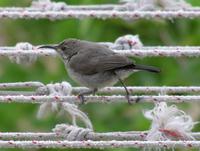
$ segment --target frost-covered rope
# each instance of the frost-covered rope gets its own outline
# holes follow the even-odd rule
[[[43,19],[48,18],[46,19],[56,20],[72,18],[78,19],[91,18],[104,19],[102,20],[109,19],[118,18],[128,20],[138,19],[142,18],[149,19],[155,18],[160,19],[164,19],[183,18],[187,18],[191,19],[200,17],[200,11],[198,10],[188,11],[184,10],[172,11],[159,11],[161,10],[153,11],[115,11],[117,10],[109,11],[108,10],[102,11],[90,11],[86,10],[86,11],[81,10],[75,11],[77,10],[61,11],[27,11],[29,10],[21,11],[10,11],[6,10],[8,11],[0,11],[0,17],[1,19],[5,18],[16,19]]]
[[[19,96],[0,96],[0,102],[3,103],[14,103],[12,102],[21,103],[31,103],[35,104],[48,102],[52,102],[59,103],[57,102],[65,103],[63,102],[70,103],[81,103],[81,100],[76,96],[21,96],[17,95]],[[181,96],[177,95],[171,96],[173,95],[157,96],[139,95],[137,96],[131,96],[130,99],[134,102],[139,99],[140,99],[140,102],[166,102],[181,103],[185,102],[189,103],[196,102],[200,102],[200,96],[198,95],[191,95]],[[116,96],[112,95],[113,96],[85,96],[86,102],[87,103],[127,103],[127,100],[125,96],[119,96],[121,95]]]
[[[200,148],[200,141],[116,141],[112,140],[114,141],[0,141],[0,148],[19,148],[23,149],[38,148],[64,148],[62,149],[71,148],[93,148],[98,149],[117,148],[148,148],[161,149],[161,148],[165,149],[184,148],[188,149],[195,148]]]

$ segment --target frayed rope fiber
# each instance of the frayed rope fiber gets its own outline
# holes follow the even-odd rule
[[[59,115],[66,115],[66,113],[70,114],[70,115],[72,119],[72,124],[75,126],[77,126],[77,118],[84,122],[85,126],[90,129],[93,129],[92,123],[91,122],[87,115],[83,112],[79,110],[77,105],[71,102],[49,102],[47,101],[40,106],[37,116],[38,118],[42,118],[47,116],[49,112],[55,112]],[[44,89],[48,91],[50,96],[56,96],[54,97],[63,96],[67,96],[71,94],[72,90],[72,89],[71,85],[67,82],[61,82],[63,83],[49,84],[47,86],[39,88],[37,91],[39,92],[37,93],[41,93]]]
[[[193,137],[191,132],[195,124],[197,124],[197,122],[193,122],[192,118],[183,111],[178,109],[175,105],[167,106],[167,103],[163,102],[159,103],[156,103],[155,108],[149,111],[145,111],[144,114],[146,118],[152,121],[151,128],[149,131],[147,137],[146,135],[146,140],[151,141],[160,141],[179,140],[195,140],[195,138]]]
[[[67,4],[63,2],[53,2],[50,0],[36,0],[32,2],[31,7],[34,8],[46,11],[58,11],[67,10]]]
[[[28,55],[30,54],[21,53],[20,54],[13,56],[9,56],[9,59],[13,62],[18,64],[29,65],[36,61],[37,60],[37,56],[36,54]],[[20,42],[22,43],[18,43],[15,47],[16,50],[20,50],[27,51],[35,50],[36,48],[34,46],[27,42]]]
[[[75,126],[68,125],[64,124],[58,124],[53,130],[53,132],[60,136],[62,136],[65,140],[74,141],[81,141],[86,140],[86,136],[91,132],[92,132],[92,130],[87,128],[86,130],[86,128],[82,128]]]

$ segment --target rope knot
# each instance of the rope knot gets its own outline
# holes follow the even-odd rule
[[[21,53],[19,54],[18,54],[14,56],[9,56],[9,59],[13,62],[18,64],[29,65],[33,63],[37,60],[37,55],[35,55],[31,54],[33,55]],[[20,42],[22,43],[18,43],[15,47],[15,50],[21,50],[25,51],[34,50],[35,48],[34,46],[27,42]]]
[[[67,4],[63,2],[51,2],[51,0],[39,0],[37,1],[33,1],[31,7],[35,8],[39,9],[38,8],[45,11],[62,11],[67,9]]]
[[[64,115],[68,113],[71,116],[73,125],[76,126],[77,124],[76,122],[77,118],[84,122],[84,123],[88,129],[89,128],[92,129],[92,124],[90,120],[86,114],[80,110],[79,110],[77,105],[72,102],[59,103],[55,102],[47,102],[42,104],[41,103],[37,116],[40,119],[46,117],[49,113],[50,112],[55,112],[59,115]],[[37,94],[40,95],[45,95],[62,96],[66,96],[71,95],[72,90],[72,86],[67,82],[63,82],[61,83],[49,84],[44,87],[42,87],[37,90]]]
[[[93,132],[92,130],[87,128],[83,128],[75,126],[64,124],[58,124],[52,131],[60,136],[64,137],[66,140],[71,141],[81,141],[86,140],[86,136],[91,132]]]
[[[112,49],[123,50],[130,50],[134,48],[139,48],[143,47],[143,45],[141,41],[140,40],[138,35],[127,35],[120,37],[116,39],[115,44],[114,48],[115,47],[117,47]]]
[[[155,108],[149,111],[146,111],[144,114],[146,118],[152,121],[151,129],[150,129],[148,134],[146,138],[149,141],[157,141],[176,140],[194,140],[194,138],[191,134],[191,132],[196,122],[193,122],[192,118],[188,115],[187,115],[181,110],[180,110],[174,105],[168,107],[166,103],[165,102],[161,102],[161,103],[156,104]]]
[[[116,7],[116,10],[125,11],[143,10],[144,11],[161,10],[161,9],[168,10],[186,9],[192,7],[191,5],[184,0],[120,0],[120,3],[123,4],[122,6],[118,7]]]

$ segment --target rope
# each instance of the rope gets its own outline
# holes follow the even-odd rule
[[[116,8],[117,7],[121,7],[121,5],[115,4],[103,4],[101,5],[67,5],[63,8],[61,9],[64,10],[112,10]],[[15,11],[13,12],[20,11],[27,11],[25,10],[32,11],[40,11],[43,9],[40,7],[34,7],[33,5],[37,5],[35,4],[31,5],[33,6],[31,7],[0,7],[0,11],[7,11],[11,12]],[[191,9],[193,10],[196,8]],[[198,9],[197,7],[196,9]]]
[[[169,3],[173,6],[167,6],[164,8],[160,8],[154,4],[152,5],[146,5],[146,4],[150,3],[154,3],[154,1],[151,1],[147,0],[147,2],[144,0],[143,1],[141,0],[137,2],[133,2],[136,4],[134,5],[132,1],[128,0],[124,1],[119,4],[109,4],[83,5],[67,5],[66,3],[60,2],[51,2],[50,0],[40,1],[34,0],[36,1],[33,1],[30,7],[6,7],[0,8],[0,11],[27,11],[25,10],[32,11],[42,11],[46,10],[57,11],[61,11],[66,10],[64,11],[74,10],[78,11],[82,10],[86,11],[90,10],[97,11],[107,10],[111,11],[113,10],[124,11],[143,10],[154,10],[158,9],[176,11],[180,9],[190,11],[200,10],[200,8],[198,7],[188,7],[188,4],[186,4],[186,6],[181,7],[179,4],[179,6],[175,5],[177,4],[175,1]],[[174,4],[176,7],[176,9],[174,8]],[[170,0],[166,1],[169,2],[169,1]],[[141,7],[144,6],[145,5],[145,7]]]
[[[143,47],[141,48],[129,50],[114,50],[115,52],[126,56],[133,57],[173,57],[199,57],[200,55],[200,48],[198,47],[185,47],[187,48],[181,47]],[[28,51],[18,50],[14,50],[10,51],[3,49],[0,48],[0,56],[19,56],[22,54],[29,55],[48,56],[57,56],[57,54],[54,50],[50,49],[38,49],[37,51],[33,50]],[[166,49],[169,48],[168,50]]]
[[[49,10],[54,11],[59,11],[66,10],[67,8],[67,4],[63,2],[51,2],[51,0],[42,0],[44,1],[40,0],[36,1],[38,0],[34,1],[33,1],[31,5],[31,7],[37,9],[47,11],[51,11]]]
[[[125,140],[129,141],[133,140],[144,141],[148,133],[147,131],[141,132],[135,131],[131,131],[129,132],[111,132],[103,133],[89,132],[84,138],[85,140],[102,141],[100,140],[108,141],[115,140],[120,141]],[[28,132],[23,133],[21,132],[1,132],[0,135],[1,140],[35,140],[39,141],[44,140],[61,140],[66,139],[64,135],[60,135],[60,133],[56,133],[52,132],[48,133],[36,132],[38,133]],[[197,140],[200,140],[200,133],[198,132],[194,132],[190,134]]]
[[[87,128],[92,129],[92,124],[90,120],[86,114],[80,110],[79,110],[77,105],[73,102],[53,102],[45,101],[47,102],[43,102],[40,106],[37,117],[40,119],[45,117],[47,116],[49,112],[55,112],[59,115],[66,115],[66,113],[70,114],[70,115],[72,119],[72,123],[75,127],[77,124],[77,118],[81,120],[85,125]],[[48,95],[51,96],[55,97],[55,96],[59,97],[60,96],[67,96],[71,94],[72,89],[71,85],[67,82],[63,82],[61,83],[51,84],[47,84],[47,85],[42,87],[38,89],[38,93],[43,93],[43,89],[45,89],[46,92],[44,93],[48,92]],[[33,100],[33,97],[32,98]]]
[[[138,86],[136,87],[127,87],[127,88],[131,94],[136,94],[140,93],[149,94],[157,94],[161,92],[162,91],[166,91],[167,94],[180,94],[185,93],[189,94],[189,93],[193,94],[196,93],[200,93],[200,87],[196,86],[186,87],[179,87],[181,86],[173,87],[155,87],[157,86],[143,87]],[[0,91],[0,95],[21,95],[29,96],[36,95],[36,96],[41,95],[47,95],[49,94],[45,87],[44,87],[34,91],[15,91],[9,90],[11,91],[6,90]],[[126,93],[123,87],[105,87],[107,88],[100,89],[98,92],[98,94],[124,94]],[[81,92],[89,90],[88,88],[84,87],[73,87],[72,90],[72,94],[78,94]],[[5,88],[3,87],[3,89],[7,89]],[[16,87],[14,88],[18,88],[20,87]],[[2,89],[1,87],[0,89]]]
[[[53,129],[53,133],[54,132],[59,135],[63,136],[65,140],[74,141],[81,141],[85,140],[85,136],[89,134],[91,131],[91,129],[79,128],[81,127],[67,125],[65,124],[58,124],[60,125],[55,125],[57,126]]]
[[[39,82],[19,82],[15,83],[0,83],[0,89],[4,89],[19,88],[19,89],[22,88],[37,88],[42,87],[45,85],[43,83]]]
[[[91,18],[104,19],[102,20],[116,18],[128,20],[138,19],[142,18],[147,19],[157,18],[158,19],[170,19],[170,20],[174,18],[187,18],[191,19],[198,18],[200,17],[200,11],[188,11],[184,10],[172,11],[159,11],[161,10],[155,11],[131,11],[133,12],[127,11],[123,11],[125,12],[119,11],[77,11],[73,10],[67,11],[31,11],[25,10],[27,11],[0,11],[0,19],[6,18],[15,19],[47,19],[56,20],[72,18],[79,19]]]
[[[100,149],[119,148],[144,148],[167,149],[182,148],[189,149],[194,148],[199,149],[200,145],[200,141],[116,141],[112,140],[114,141],[0,141],[0,148],[18,148],[22,149],[37,148],[54,148],[58,149],[75,148],[89,148]]]
[[[9,56],[9,59],[13,62],[18,64],[22,64],[29,65],[36,61],[37,59],[37,55],[35,54],[31,55],[25,54],[24,53],[22,54],[13,56]],[[15,48],[16,48],[17,51],[18,49],[26,51],[33,50],[35,49],[34,46],[33,47],[30,43],[24,42],[26,43],[22,42],[24,43],[18,43]]]
[[[188,9],[193,7],[190,4],[183,0],[152,0],[139,0],[135,1],[131,0],[121,0],[121,3],[124,3],[124,6],[120,8],[117,8],[117,10],[121,10],[125,11],[125,10],[129,11],[138,10],[161,10],[177,10],[184,9],[182,10]]]
[[[157,94],[161,92],[161,91],[165,91],[168,94],[187,93],[199,93],[200,91],[200,87],[196,86],[186,87],[182,86],[172,87],[174,86],[166,87],[168,86],[162,87],[158,87],[154,86],[146,87],[137,86],[135,87],[127,87],[128,91],[133,94],[138,93],[152,94],[153,93]],[[100,89],[98,92],[98,93],[115,94],[124,94],[125,92],[124,88],[122,87],[105,87],[107,88]],[[73,87],[72,93],[78,94],[79,92],[88,90],[88,88],[82,87]]]
[[[73,103],[71,102],[77,103],[81,103],[81,100],[76,96],[0,96],[0,103],[29,103],[38,104],[48,102],[54,102],[59,103],[57,102],[66,103]],[[168,95],[164,96],[154,96],[142,95],[138,96],[131,96],[130,99],[134,101],[140,99],[140,102],[151,102],[149,103],[156,102],[166,102],[181,103],[188,102],[186,103],[198,102],[200,101],[200,97],[199,95],[185,96],[181,96],[177,95],[173,96]],[[126,103],[127,101],[126,97],[118,95],[119,96],[85,96],[86,102],[87,103]]]
[[[50,94],[48,88],[43,83],[39,82],[33,82],[35,81],[31,82],[26,82],[6,83],[0,83],[0,94],[3,95],[11,95],[17,93],[18,95],[23,94],[23,95],[28,93],[38,95],[48,95]],[[157,94],[163,91],[167,94],[188,93],[186,94],[193,93],[199,93],[200,91],[200,87],[198,86],[134,86],[132,87],[127,87],[130,93],[134,94],[137,93],[154,94],[152,93]],[[122,87],[106,87],[104,88],[99,90],[98,93],[109,94],[124,94],[125,92],[124,88]],[[81,92],[89,90],[88,88],[84,87],[72,87],[72,92],[73,94],[77,94]],[[23,88],[34,88],[37,90],[35,91],[7,91],[10,89],[20,89]]]

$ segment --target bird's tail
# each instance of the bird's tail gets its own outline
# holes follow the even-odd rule
[[[134,69],[138,70],[142,70],[152,72],[157,73],[161,72],[159,71],[161,70],[155,67],[143,65],[137,65],[139,64],[135,65],[134,64]]]

